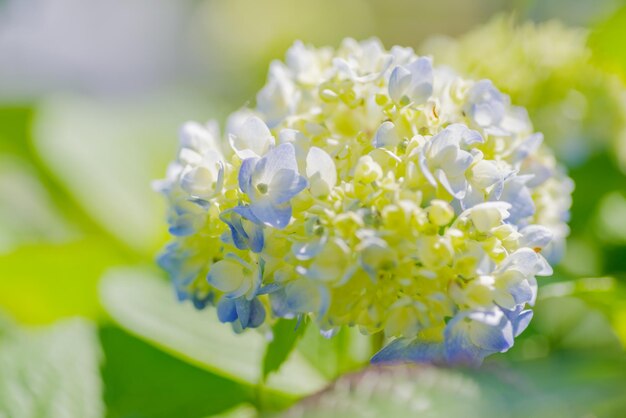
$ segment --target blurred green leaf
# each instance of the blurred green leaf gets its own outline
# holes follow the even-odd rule
[[[596,25],[592,31],[589,40],[589,45],[592,50],[594,59],[598,64],[607,69],[617,73],[624,79],[626,79],[626,50],[623,46],[626,41],[626,7],[622,6],[606,20]]]
[[[256,409],[249,405],[241,405],[237,407],[223,413],[210,416],[213,418],[257,418],[258,416]]]
[[[165,176],[167,164],[174,159],[177,145],[177,132],[180,124],[192,117],[204,121],[214,116],[204,102],[196,98],[164,96],[132,102],[111,102],[65,97],[43,102],[37,109],[33,130],[34,147],[40,159],[51,171],[83,209],[87,212],[108,231],[134,250],[146,255],[154,253],[165,237],[165,206],[160,196],[151,189],[151,181]]]
[[[0,255],[0,306],[11,313],[19,322],[35,324],[51,322],[61,317],[80,315],[91,318],[99,318],[101,311],[98,296],[97,283],[103,272],[112,265],[120,264],[129,261],[105,240],[97,237],[86,237],[76,241],[60,244],[42,244],[23,246],[8,254]]]
[[[407,364],[398,366],[370,367],[359,373],[346,375],[341,378],[324,391],[304,400],[282,415],[283,418],[391,417],[410,417],[417,416],[421,418],[440,417],[503,417],[501,406],[486,397],[478,384],[473,380],[453,370],[437,369],[432,367]]]
[[[626,179],[608,153],[605,152],[592,157],[582,165],[569,170],[569,174],[574,181],[576,186],[572,196],[573,202],[572,211],[572,218],[570,225],[577,235],[585,231],[589,227],[594,226],[589,220],[590,215],[595,211],[596,206],[603,196],[609,192],[617,190],[623,190]]]
[[[107,415],[112,418],[121,417],[166,418],[172,417],[183,418],[195,418],[219,413],[243,402],[254,400],[250,388],[195,367],[171,356],[117,328],[108,326],[100,330],[100,336],[105,358],[102,374],[105,387],[105,400],[107,407]]]
[[[277,371],[286,360],[292,351],[298,339],[302,336],[307,324],[303,320],[300,324],[296,319],[292,320],[280,319],[272,328],[272,332],[273,338],[267,346],[263,362],[263,376],[264,380],[270,373]]]
[[[0,105],[0,154],[11,154],[21,156],[29,155],[28,143],[27,139],[29,135],[28,131],[34,114],[33,108],[29,106],[4,106]]]
[[[102,417],[104,413],[104,406],[102,402],[102,386],[99,374],[100,350],[94,325],[82,320],[68,320],[48,327],[21,330],[17,328],[0,333],[0,416],[14,418],[34,418],[43,417],[66,418],[95,418]]]
[[[544,333],[546,338],[554,342],[562,340],[566,345],[574,343],[574,347],[599,348],[613,350],[620,347],[617,342],[618,337],[622,347],[626,347],[626,286],[623,282],[613,276],[583,278],[553,283],[542,287],[540,291],[540,297],[532,327]]]
[[[0,196],[4,197],[0,201],[0,254],[8,252],[19,245],[38,242],[63,242],[78,235],[76,226],[63,216],[54,203],[49,192],[39,180],[33,168],[21,158],[0,155]]]
[[[596,233],[600,239],[605,243],[626,246],[626,196],[618,191],[614,191],[605,195],[598,204],[596,213],[594,219]]]
[[[626,398],[622,395],[626,382],[626,358],[623,353],[606,356],[599,356],[587,351],[584,355],[571,353],[538,360],[507,364],[491,360],[480,369],[472,370],[454,369],[412,364],[370,367],[359,373],[344,375],[324,391],[305,399],[280,416],[284,418],[397,417],[514,417],[580,417],[587,416],[622,417],[626,411]]]
[[[619,341],[606,316],[596,309],[592,308],[580,298],[574,297],[555,297],[539,300],[536,305],[533,326],[549,339],[553,349],[606,349],[616,351],[620,349]]]
[[[308,326],[299,342],[297,346],[298,350],[328,379],[333,379],[344,373],[361,368],[363,364],[367,364],[373,352],[371,338],[362,334],[356,327],[342,327],[337,334],[330,338],[321,337],[319,328],[313,323]]]
[[[121,325],[132,333],[152,343],[176,357],[219,375],[250,385],[258,385],[261,380],[261,366],[267,343],[264,336],[252,330],[236,336],[228,325],[219,323],[214,308],[201,311],[195,310],[191,305],[178,303],[169,284],[155,276],[150,270],[130,269],[118,269],[110,272],[103,279],[101,290],[101,300],[110,315]],[[308,394],[320,389],[326,381],[299,355],[293,355],[288,359],[279,372],[271,375],[267,382],[267,388],[273,391],[290,395],[301,395]]]

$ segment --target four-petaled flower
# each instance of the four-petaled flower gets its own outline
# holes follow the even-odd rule
[[[292,144],[286,143],[273,148],[261,158],[253,157],[245,159],[242,163],[238,179],[240,188],[248,197],[250,201],[249,210],[240,214],[252,221],[258,221],[268,226],[280,229],[285,228],[291,219],[292,211],[290,200],[307,186],[307,179],[299,174],[294,148]]]
[[[457,199],[464,199],[468,184],[465,172],[473,162],[473,155],[469,152],[462,149],[476,143],[484,142],[479,133],[459,124],[454,124],[447,127],[424,144],[419,150],[418,161],[423,174],[429,183],[435,187],[439,184],[451,195]]]

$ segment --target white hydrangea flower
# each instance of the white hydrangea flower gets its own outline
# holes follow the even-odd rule
[[[388,52],[377,39],[358,42],[349,38],[335,51],[329,48],[316,49],[298,41],[287,53],[286,63],[272,62],[266,86],[258,94],[256,108],[239,110],[228,119],[225,138],[219,140],[214,125],[186,124],[182,130],[180,155],[158,187],[170,204],[169,224],[174,239],[158,260],[172,277],[180,298],[191,299],[198,308],[216,304],[220,320],[231,323],[237,333],[283,317],[312,316],[324,334],[331,335],[341,326],[358,326],[364,333],[384,333],[390,343],[374,357],[374,361],[404,360],[478,363],[487,355],[509,349],[530,320],[537,291],[537,277],[553,273],[544,255],[554,260],[563,248],[572,185],[533,128],[524,109],[518,108],[488,80],[464,80],[448,68],[437,68],[430,57],[419,57],[409,48],[394,47]]]

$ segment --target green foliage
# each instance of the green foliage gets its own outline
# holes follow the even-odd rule
[[[540,417],[595,416],[618,417],[626,405],[622,392],[626,381],[626,359],[623,355],[599,357],[564,354],[552,358],[509,364],[490,362],[480,370],[443,369],[430,366],[402,365],[369,368],[360,373],[343,376],[325,391],[304,400],[280,416],[284,418],[353,417],[403,417],[408,416],[431,417]]]
[[[28,106],[0,106],[0,154],[9,154],[22,156],[29,155],[28,142],[22,139],[29,137],[28,130],[34,113],[32,107]]]
[[[47,328],[24,329],[12,328],[5,323],[0,325],[0,405],[0,416],[15,418],[33,418],[44,417],[67,418],[98,418],[104,415],[104,407],[101,396],[102,386],[98,370],[101,355],[94,326],[85,320],[71,320],[61,322]]]
[[[189,118],[203,120],[210,113],[205,103],[196,99],[175,97],[163,97],[159,100],[130,101],[112,106],[92,100],[66,97],[44,102],[37,108],[33,129],[33,145],[37,155],[45,166],[86,213],[130,249],[146,256],[152,256],[162,242],[165,232],[163,225],[164,206],[161,197],[150,188],[150,182],[161,177],[176,146],[176,135],[179,125]]]
[[[263,360],[263,378],[265,379],[271,373],[277,371],[286,360],[292,351],[297,341],[302,335],[306,327],[305,321],[299,324],[297,320],[292,320],[280,319],[272,328],[273,339],[267,345],[266,351]]]
[[[593,56],[595,61],[608,70],[618,73],[622,78],[626,80],[626,51],[623,46],[626,41],[626,7],[621,7],[606,20],[597,25],[592,32],[589,39],[589,45],[593,52]]]
[[[0,254],[0,305],[7,310],[19,321],[25,323],[48,323],[62,317],[79,315],[91,318],[98,318],[101,313],[98,299],[97,284],[101,275],[109,266],[125,262],[126,258],[106,241],[94,237],[56,245],[42,244],[23,246],[8,254]]]
[[[306,399],[280,417],[287,418],[391,417],[407,417],[411,416],[428,417],[492,417],[501,416],[501,409],[484,396],[480,387],[475,381],[455,371],[422,366],[404,365],[391,367],[372,367],[360,373],[344,376],[323,392]]]
[[[250,388],[203,370],[170,356],[157,348],[131,336],[122,330],[108,326],[100,329],[100,338],[105,358],[102,374],[105,387],[105,400],[107,408],[107,415],[111,418],[123,417],[162,418],[196,418],[222,412],[242,402],[253,400],[253,394]]]
[[[266,339],[256,332],[248,332],[238,335],[234,334],[228,325],[219,323],[214,310],[197,311],[188,303],[182,304],[175,301],[171,287],[148,270],[123,269],[110,272],[103,280],[101,290],[102,301],[109,314],[125,329],[180,359],[216,374],[249,385],[257,385],[261,380],[261,366],[266,347]],[[290,357],[278,373],[272,374],[267,382],[268,390],[293,396],[311,393],[321,388],[325,381],[299,354]]]
[[[321,337],[319,329],[312,323],[305,331],[303,336],[298,345],[298,349],[327,379],[333,379],[344,373],[360,369],[362,365],[367,363],[373,353],[373,350],[371,338],[360,333],[358,329],[354,328],[341,328],[338,333],[331,338],[325,338]]]

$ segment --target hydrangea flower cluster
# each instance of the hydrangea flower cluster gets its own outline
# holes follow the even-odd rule
[[[230,323],[237,332],[282,318],[311,317],[326,336],[330,336],[342,326],[357,326],[367,335],[382,332],[391,342],[376,355],[374,361],[411,360],[477,364],[487,355],[508,350],[530,321],[537,290],[536,277],[553,272],[546,258],[559,257],[565,235],[572,183],[562,172],[539,132],[535,133],[524,109],[516,107],[489,80],[467,81],[446,68],[434,67],[431,58],[417,56],[411,48],[394,47],[388,52],[377,39],[360,42],[347,38],[338,49],[315,49],[297,41],[288,51],[285,62],[272,62],[266,86],[257,94],[256,107],[235,112],[229,118],[223,140],[214,121],[206,125],[190,122],[181,127],[179,156],[157,188],[168,198],[170,233],[175,237],[159,258],[160,265],[171,275],[180,299],[189,299],[199,308],[215,304],[220,321]]]

